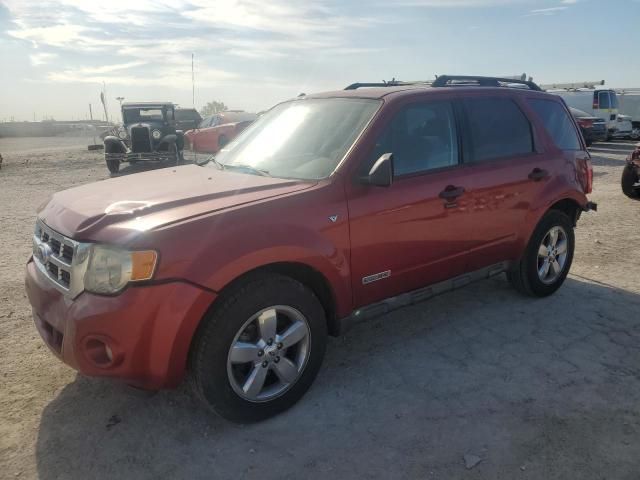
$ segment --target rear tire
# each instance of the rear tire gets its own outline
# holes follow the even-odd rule
[[[218,299],[218,305],[204,318],[192,345],[190,364],[190,373],[195,393],[218,415],[233,422],[248,423],[259,421],[281,413],[296,403],[310,387],[321,366],[326,346],[327,329],[325,313],[317,297],[305,286],[289,277],[273,274],[257,274],[248,278]],[[281,345],[279,339],[284,339],[290,324],[282,311],[295,312],[302,324],[307,325],[304,350],[295,350],[295,346]],[[258,314],[278,310],[271,318],[277,318],[278,331],[272,337],[277,342],[266,347],[263,342],[262,319],[253,320]],[[231,361],[231,353],[238,344],[251,345],[252,353],[255,345],[262,345],[263,350],[251,354],[251,358],[238,364]],[[294,380],[286,382],[280,379],[279,368],[286,364],[287,355],[293,355],[291,362],[298,365]],[[261,372],[265,375],[258,394],[251,399],[249,393],[244,398],[242,387],[246,387],[252,376],[257,377]],[[282,360],[275,360],[274,354],[282,355]],[[272,352],[275,346],[284,350]],[[304,353],[304,359],[300,361],[300,352]],[[279,393],[269,396],[270,391]],[[241,368],[238,374],[236,366]]]
[[[623,170],[621,178],[621,187],[624,194],[626,197],[636,200],[640,199],[640,188],[634,187],[634,183],[635,184],[640,181],[640,179],[636,169],[637,168],[630,164],[626,164]]]
[[[524,254],[520,261],[507,273],[507,278],[517,291],[525,295],[537,297],[543,297],[553,294],[563,283],[570,269],[574,253],[575,243],[573,224],[566,214],[558,210],[550,210],[542,218],[534,230]],[[550,245],[549,240],[553,238],[552,231],[557,233],[557,247],[549,257],[545,257]],[[555,275],[555,265],[559,266],[559,272]],[[547,275],[539,273],[544,271],[546,265]],[[565,242],[563,246],[559,246],[561,242]],[[552,257],[554,261],[549,261]]]

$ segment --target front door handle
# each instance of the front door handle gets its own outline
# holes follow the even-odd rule
[[[534,181],[538,181],[542,180],[548,176],[548,172],[546,170],[535,167],[529,174],[528,177],[529,179]]]
[[[462,187],[457,187],[452,185],[448,185],[444,190],[439,193],[439,197],[448,201],[454,200],[465,192],[465,189]]]

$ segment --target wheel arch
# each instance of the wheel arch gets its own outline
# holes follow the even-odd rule
[[[570,219],[574,227],[575,227],[580,216],[583,210],[582,206],[574,199],[570,198],[564,198],[553,203],[546,211],[557,210],[562,212],[566,214]]]

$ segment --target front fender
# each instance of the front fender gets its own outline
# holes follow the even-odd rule
[[[126,145],[124,144],[122,140],[115,136],[105,136],[104,141],[105,153],[126,153],[127,149]]]

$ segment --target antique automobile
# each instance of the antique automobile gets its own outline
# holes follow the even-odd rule
[[[628,156],[622,175],[621,182],[622,192],[631,199],[640,200],[640,143],[636,144],[634,151]]]
[[[200,123],[197,128],[186,132],[185,135],[188,148],[195,152],[208,153],[216,153],[234,138],[257,118],[256,114],[239,111],[224,111],[204,118]]]
[[[110,173],[117,173],[122,162],[134,163],[140,161],[169,161],[176,165],[181,163],[183,159],[184,135],[181,130],[176,130],[175,107],[171,102],[148,102],[144,103],[123,103],[122,108],[122,127],[118,129],[118,135],[109,135],[104,138],[105,158]]]

